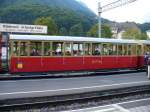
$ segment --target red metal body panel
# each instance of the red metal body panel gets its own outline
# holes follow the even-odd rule
[[[0,35],[0,73],[2,70],[2,59],[1,61],[2,57],[1,59],[2,53],[2,35]]]
[[[93,56],[89,57],[12,57],[10,61],[10,71],[11,73],[20,72],[40,72],[59,71],[66,71],[85,70],[97,70],[106,69],[125,68],[131,68],[140,67],[144,65],[144,57],[142,56],[139,57],[135,56],[106,56],[98,57]],[[22,66],[21,68],[17,68],[18,65],[16,64],[22,64]]]

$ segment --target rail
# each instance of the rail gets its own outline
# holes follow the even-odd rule
[[[146,97],[150,97],[150,85],[146,85],[148,86],[140,86],[127,88],[112,90],[100,92],[96,92],[86,93],[71,95],[61,96],[51,97],[39,98],[39,100],[32,100],[36,98],[32,98],[29,100],[31,101],[23,99],[26,101],[25,103],[23,102],[14,103],[14,101],[12,105],[9,101],[10,104],[4,104],[0,103],[0,110],[3,112],[8,111],[8,112],[13,110],[17,110],[22,111],[20,110],[37,109],[50,108],[50,110],[60,111],[65,110],[71,109],[70,108],[69,106],[80,104],[78,108],[82,108],[85,106],[85,102],[89,107],[89,105],[92,106],[92,104],[86,102],[95,102],[96,102],[100,101],[99,105],[106,105],[111,102],[112,103],[116,102],[117,103],[120,101],[131,100],[131,97],[135,97],[135,99],[139,99],[144,96]],[[76,106],[72,108],[77,108],[77,106]],[[79,107],[82,105],[83,107]],[[30,102],[27,102],[28,101]],[[64,106],[66,107],[63,107]]]

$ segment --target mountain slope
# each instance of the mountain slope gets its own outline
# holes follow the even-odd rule
[[[88,8],[84,5],[81,4],[75,0],[0,0],[0,22],[5,23],[9,23],[28,24],[33,24],[34,20],[39,17],[44,17],[51,16],[55,21],[56,22],[59,29],[63,27],[65,27],[69,33],[70,28],[75,25],[79,23],[83,24],[84,34],[89,30],[92,25],[96,23],[96,15]]]

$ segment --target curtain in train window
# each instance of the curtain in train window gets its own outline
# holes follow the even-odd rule
[[[30,45],[30,56],[41,56],[42,54],[42,42],[31,42]]]

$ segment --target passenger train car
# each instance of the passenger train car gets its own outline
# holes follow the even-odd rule
[[[4,47],[1,43],[0,50],[0,72],[7,69],[10,73],[28,73],[49,72],[72,71],[87,71],[85,70],[92,71],[99,70],[118,69],[122,69],[126,68],[131,69],[135,69],[140,68],[144,66],[144,54],[150,50],[150,42],[145,40],[135,40],[113,39],[100,38],[80,37],[58,36],[33,35],[15,35],[11,34],[9,37],[8,45],[5,46],[6,47],[5,52],[1,52],[4,50]],[[2,55],[7,57],[6,59],[2,59]],[[5,53],[5,55],[2,54]]]

